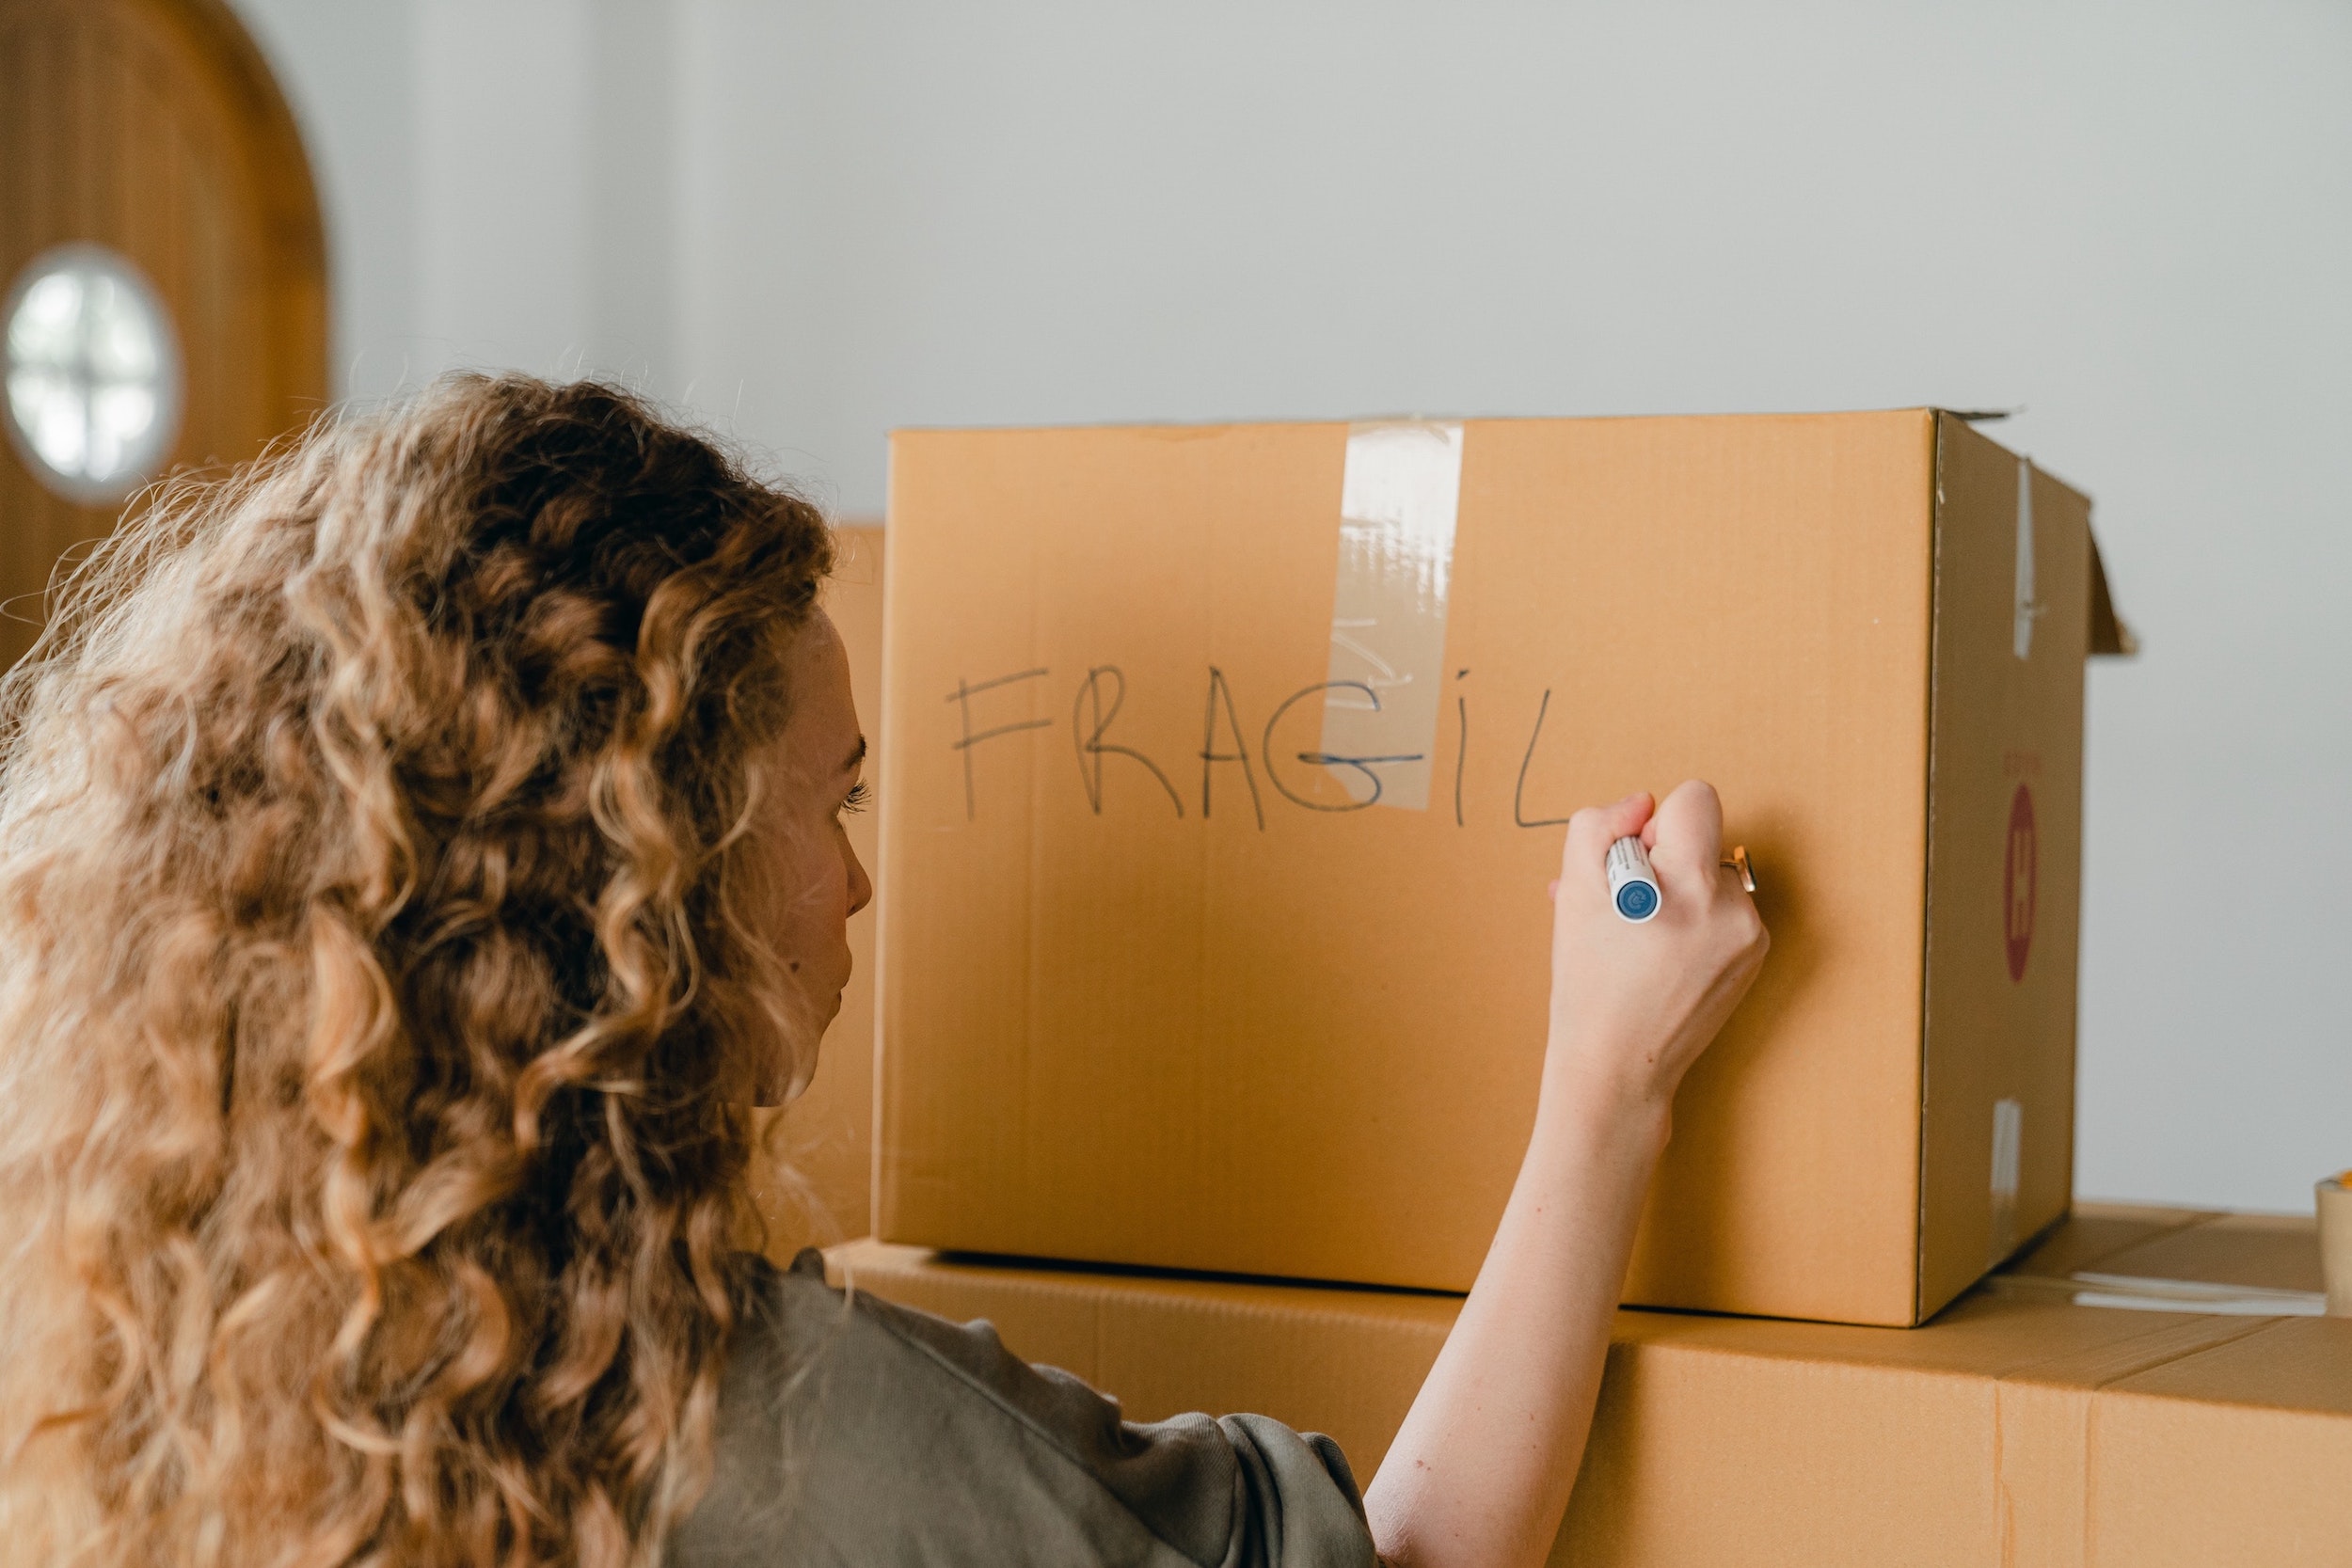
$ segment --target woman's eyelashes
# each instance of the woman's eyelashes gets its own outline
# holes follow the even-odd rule
[[[851,788],[844,799],[839,809],[843,814],[854,814],[866,810],[870,799],[869,785],[861,781]]]

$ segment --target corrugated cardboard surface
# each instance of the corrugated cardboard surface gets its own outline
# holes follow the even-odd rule
[[[822,1044],[818,1070],[803,1096],[783,1111],[764,1117],[763,1165],[755,1174],[755,1194],[767,1227],[766,1251],[781,1261],[804,1245],[828,1245],[870,1230],[875,1016],[875,912],[870,909],[849,923],[853,969],[838,1013]],[[879,526],[850,524],[836,528],[836,568],[821,600],[846,645],[856,709],[868,736],[878,737],[882,690],[883,540]],[[871,875],[876,865],[877,816],[871,811],[847,818],[848,837]],[[869,754],[864,773],[870,789],[878,793],[887,758],[877,746]]]
[[[2100,1274],[2319,1293],[2325,1289],[2312,1221],[2306,1216],[2236,1214],[2218,1219],[2207,1214],[2164,1229],[2103,1255],[2093,1265]]]
[[[2064,737],[2026,737],[2050,777],[2041,878],[2044,931],[2024,1003],[2066,1022],[1979,1041],[1967,1014],[1931,1027],[1927,1001],[1931,611],[1941,593],[2009,659],[2010,618],[1975,610],[2013,594],[2014,499],[1953,483],[1936,512],[1938,417],[1921,411],[1817,417],[1468,422],[1429,807],[1357,809],[1330,768],[1316,766],[1318,686],[1329,677],[1344,424],[899,434],[894,440],[882,883],[884,973],[878,1232],[893,1240],[1033,1256],[1458,1290],[1472,1277],[1525,1145],[1544,1040],[1548,882],[1573,807],[1704,775],[1724,788],[1730,835],[1755,853],[1775,952],[1754,993],[1685,1086],[1629,1287],[1642,1303],[1903,1324],[1988,1261],[1991,1095],[2023,1097],[2028,1179],[2020,1238],[2061,1207],[2072,1087],[2072,958],[2074,802]],[[2001,723],[1958,721],[1983,681],[1949,646],[1938,762],[1952,778],[1999,778]],[[2084,594],[2079,501],[2048,480],[2048,591]],[[2067,606],[2042,626],[2032,676],[2079,692],[2082,609]],[[1991,881],[1954,872],[1955,943],[1999,938],[1999,860]],[[1931,1037],[1957,1141],[1922,1149],[1924,1035]],[[1950,830],[1963,858],[2000,854],[2002,823],[1983,844],[1973,798]],[[2000,709],[2040,725],[2068,698]]]
[[[2089,501],[2045,474],[2034,473],[2029,523],[2020,539],[2020,460],[1948,415],[1940,421],[1930,817],[1920,1300],[1923,1315],[1940,1307],[2067,1210],[2072,1180],[2084,681],[2090,609]],[[1994,1106],[2014,1102],[2015,1199],[1989,1203],[1996,1140]],[[2031,570],[2020,570],[2019,550],[2030,549]]]
[[[1581,1564],[1942,1565],[2012,1568],[2342,1564],[2352,1538],[2352,1322],[2117,1310],[1985,1290],[1915,1330],[1896,1330],[1630,1310],[1619,1314],[1594,1436],[1553,1560]],[[866,1242],[835,1251],[834,1270],[877,1293],[954,1318],[989,1317],[1019,1354],[1065,1367],[1122,1400],[1132,1419],[1249,1408],[1337,1437],[1368,1481],[1436,1355],[1457,1304],[1454,1297],[995,1265]],[[2175,1261],[2209,1275],[2249,1261],[2270,1280],[2300,1279],[2311,1229],[2201,1215],[2185,1227],[2165,1214],[2104,1212],[2046,1241],[2036,1264],[2110,1268],[2137,1242],[2170,1235]]]
[[[2342,1563],[2352,1558],[2352,1319],[2308,1318],[2283,1320],[2211,1353],[2148,1369],[2106,1390],[2092,1413],[2088,1486],[2098,1531],[2090,1563],[2169,1568],[2173,1565]],[[2231,1508],[2199,1506],[2215,1497],[2231,1499]]]
[[[2023,1251],[2003,1272],[2010,1275],[2061,1279],[2173,1233],[2208,1224],[2223,1217],[2211,1211],[2136,1205],[2077,1203],[2064,1223]],[[2234,1226],[2249,1216],[2227,1216]]]

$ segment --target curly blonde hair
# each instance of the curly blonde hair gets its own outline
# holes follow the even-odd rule
[[[40,646],[0,688],[0,1558],[89,1564],[629,1564],[648,1561],[706,1481],[715,1398],[735,1307],[752,1130],[734,1095],[749,1037],[793,1026],[780,960],[739,915],[742,834],[783,719],[788,637],[810,617],[832,546],[818,514],[614,388],[467,375],[386,414],[329,420],[247,470],[165,490],[60,584]]]

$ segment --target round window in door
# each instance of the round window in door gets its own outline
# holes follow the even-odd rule
[[[237,18],[238,0],[0,0],[0,669],[15,662],[41,632],[61,562],[82,559],[151,480],[179,469],[215,473],[249,459],[319,412],[327,399],[326,252],[315,189],[293,118],[262,55]]]
[[[37,478],[65,498],[87,504],[120,499],[155,476],[173,447],[183,395],[178,344],[167,312],[155,291],[126,258],[102,245],[75,243],[39,254],[22,272],[7,296],[4,338],[7,415],[11,438]]]

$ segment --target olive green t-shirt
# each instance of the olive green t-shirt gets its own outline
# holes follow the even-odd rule
[[[787,1272],[758,1262],[722,1387],[713,1484],[672,1538],[668,1560],[678,1568],[825,1565],[1039,1563],[1152,1565],[1155,1568],[1374,1568],[1375,1560],[1357,1486],[1337,1444],[1263,1418],[1186,1416],[1148,1425],[1123,1421],[1118,1406],[1067,1373],[1021,1362],[985,1322],[964,1326],[825,1284],[820,1257],[804,1251]]]

